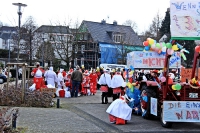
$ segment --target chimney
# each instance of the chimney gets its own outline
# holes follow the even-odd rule
[[[101,22],[102,24],[106,24],[106,20],[103,19]]]
[[[113,25],[117,25],[117,21],[114,20],[113,23]]]

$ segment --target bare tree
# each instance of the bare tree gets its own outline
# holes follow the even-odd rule
[[[149,28],[149,31],[154,38],[154,39],[158,41],[160,39],[160,35],[159,30],[161,27],[162,22],[163,18],[160,16],[159,12],[159,10],[154,18],[153,17],[152,23]]]
[[[22,58],[27,60],[28,61],[29,61],[30,66],[31,64],[33,59],[34,53],[34,52],[38,47],[38,45],[35,40],[34,42],[35,37],[34,39],[35,32],[33,32],[37,29],[37,25],[33,17],[31,16],[29,16],[26,20],[24,24],[22,26],[21,35],[22,35],[21,39],[24,40],[24,43],[20,43],[21,45],[22,52],[20,53],[23,53],[22,56],[23,54]]]
[[[126,20],[123,24],[123,25],[130,26],[131,26],[132,29],[136,32],[137,32],[138,27],[136,22],[135,22],[131,20]]]

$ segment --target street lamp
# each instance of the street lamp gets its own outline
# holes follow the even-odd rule
[[[18,22],[19,20],[18,24],[19,30],[18,28],[19,32],[18,30],[19,34],[19,37],[17,49],[17,63],[19,60],[19,51],[20,37],[20,32],[21,18],[22,12],[21,11],[21,7],[26,7],[27,5],[26,4],[18,3],[13,3],[13,5],[18,6],[18,13],[17,11],[19,18]]]
[[[42,33],[42,37],[43,41],[42,46],[42,67],[44,67],[44,50],[45,38],[45,33]]]

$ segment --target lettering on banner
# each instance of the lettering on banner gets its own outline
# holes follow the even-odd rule
[[[200,102],[181,102],[183,103],[179,102],[169,102],[167,103],[168,107],[167,109],[170,113],[168,114],[172,115],[173,113],[175,118],[172,119],[176,120],[178,120],[182,121],[180,120],[189,121],[197,121],[199,120],[200,106]],[[184,105],[186,106],[183,106]]]

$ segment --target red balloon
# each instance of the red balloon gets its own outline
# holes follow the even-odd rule
[[[196,46],[195,49],[196,52],[200,52],[200,46]]]
[[[168,84],[173,84],[173,79],[169,78],[168,79]]]
[[[148,41],[144,41],[143,44],[144,46],[148,46],[149,44],[149,42]]]

